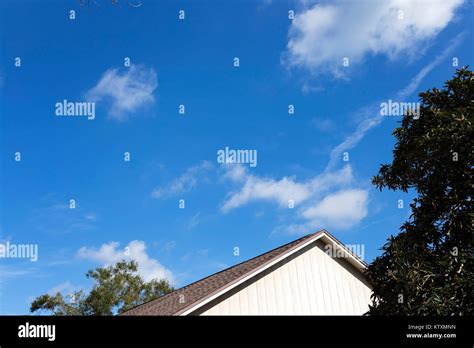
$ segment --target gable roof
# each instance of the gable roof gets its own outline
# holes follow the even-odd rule
[[[264,270],[289,256],[318,239],[327,244],[331,244],[338,249],[347,255],[347,259],[358,271],[363,271],[367,265],[356,255],[349,250],[340,242],[325,230],[320,231],[310,234],[260,255],[202,279],[154,300],[142,304],[122,313],[121,315],[186,315],[245,281],[255,276]]]

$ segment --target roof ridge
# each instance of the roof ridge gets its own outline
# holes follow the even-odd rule
[[[276,250],[285,248],[291,244],[295,246],[302,242],[302,241],[310,238],[310,237],[322,232],[328,233],[325,229],[321,229],[317,231],[303,236],[297,239],[284,244],[267,251],[254,257],[238,263],[232,266],[226,268],[222,270],[211,274],[203,278],[197,280],[173,291],[163,296],[156,298],[135,306],[121,313],[122,314],[135,309],[141,306],[148,305],[156,301],[160,302],[171,296],[184,291],[189,288],[198,283],[204,282],[205,280],[238,267],[246,263],[250,263],[251,261],[276,251]],[[253,268],[247,272],[240,276],[246,275],[255,270]],[[280,254],[274,256],[269,260],[267,262],[276,257],[282,255]],[[216,291],[225,286],[225,285],[215,290]],[[190,304],[198,302],[198,299]]]

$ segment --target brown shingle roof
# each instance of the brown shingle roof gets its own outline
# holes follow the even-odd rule
[[[133,308],[120,315],[177,315],[188,307],[221,290],[232,283],[258,269],[284,253],[296,247],[315,235],[327,231],[321,231],[307,235],[256,257],[214,274],[172,292],[166,295]]]

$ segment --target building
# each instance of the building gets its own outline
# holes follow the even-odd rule
[[[363,273],[367,265],[358,257],[324,229],[279,247],[261,255],[209,276],[155,300],[150,301],[126,311],[121,315],[363,315],[369,308],[371,289],[364,277]]]

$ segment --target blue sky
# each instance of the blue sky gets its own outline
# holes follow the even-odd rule
[[[113,263],[124,257],[124,248],[141,263],[140,273],[146,278],[167,276],[176,288],[324,227],[344,243],[364,245],[364,259],[369,262],[380,253],[380,248],[409,215],[410,194],[377,191],[369,182],[381,163],[390,163],[394,140],[391,134],[401,117],[380,115],[380,103],[390,100],[398,102],[417,102],[417,93],[442,84],[454,74],[456,60],[459,67],[471,64],[473,56],[472,2],[453,1],[257,1],[145,1],[136,9],[119,0],[120,7],[103,0],[82,7],[78,1],[2,1],[0,8],[1,197],[0,242],[38,245],[38,260],[0,258],[0,314],[28,314],[30,300],[43,293],[91,287],[83,275],[88,269]],[[55,104],[62,101],[95,103],[95,118],[56,116]],[[217,152],[225,148],[257,151],[257,165],[217,163]],[[185,19],[179,19],[179,10],[185,10]],[[132,65],[124,66],[124,58],[129,57]],[[130,153],[130,161],[124,161],[124,152]],[[404,200],[404,208],[398,208],[398,199]],[[179,114],[179,106],[184,104],[185,114]],[[295,114],[289,114],[289,105],[294,105]],[[180,198],[185,202],[184,210],[179,207]],[[75,19],[70,19],[70,10],[75,10]],[[14,160],[18,151],[22,161]]]

